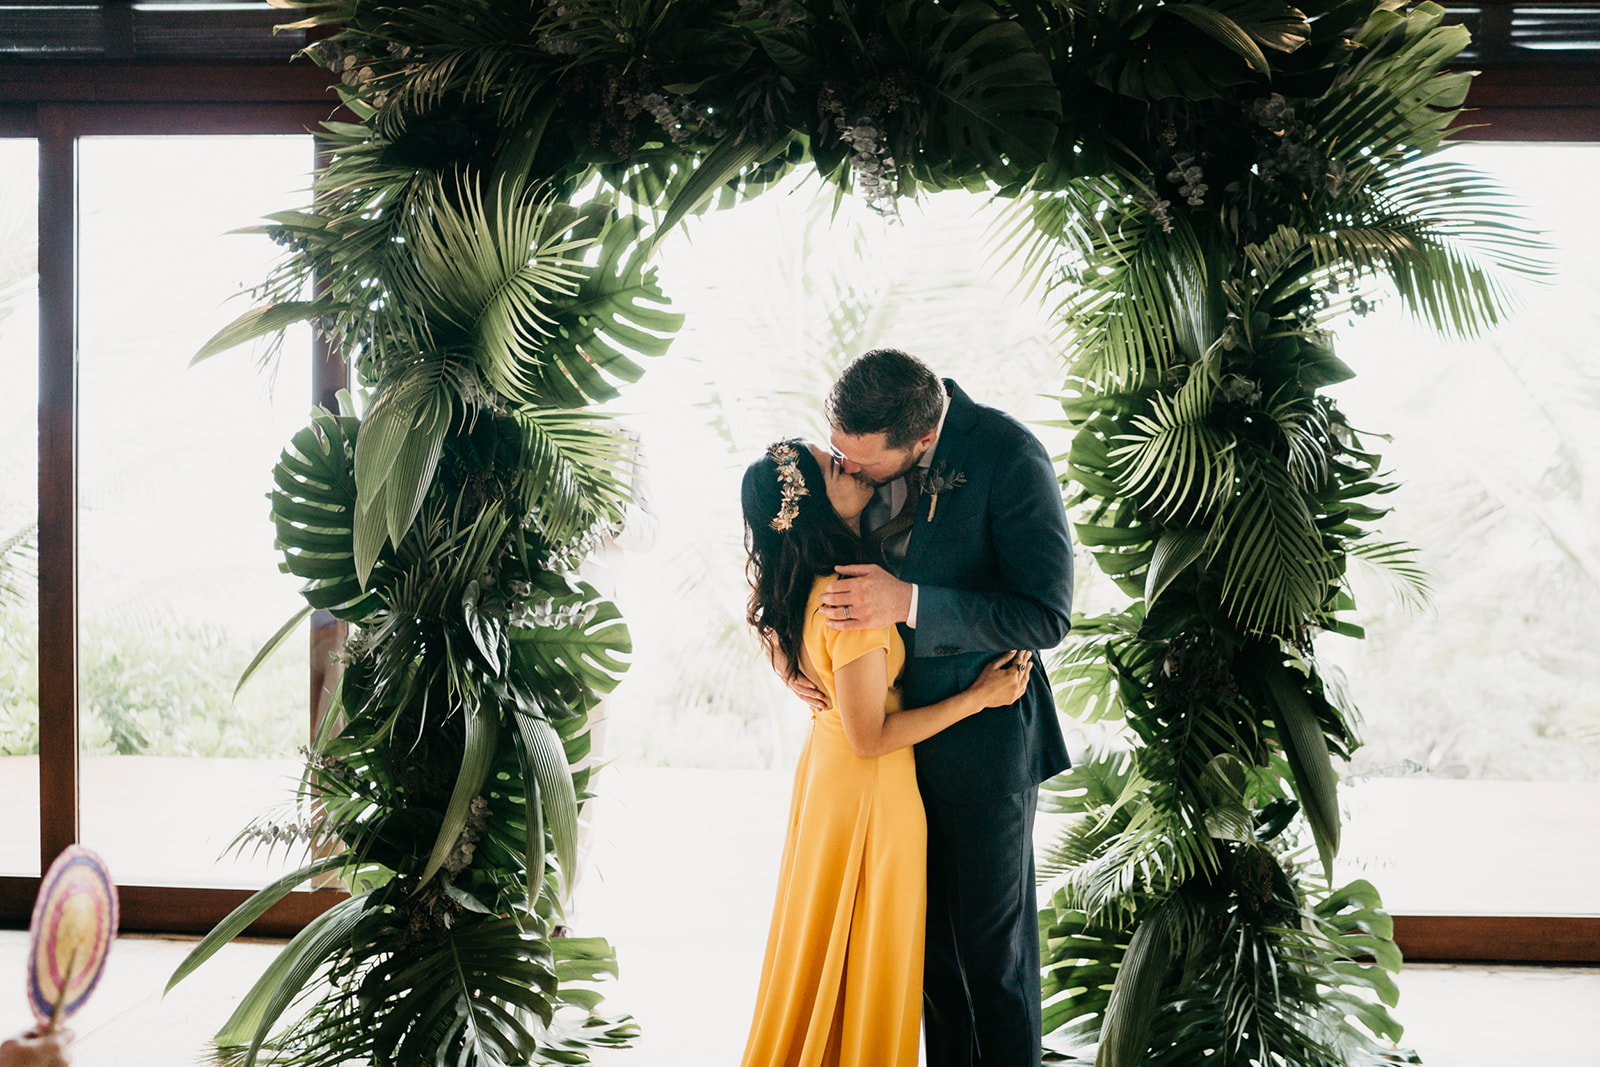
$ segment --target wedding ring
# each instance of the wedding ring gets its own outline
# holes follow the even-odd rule
[[[844,613],[844,619],[849,620],[851,617],[851,609],[849,604],[844,606],[845,615]]]

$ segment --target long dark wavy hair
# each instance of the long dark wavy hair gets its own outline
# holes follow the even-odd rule
[[[834,565],[859,562],[865,556],[859,539],[837,514],[828,499],[823,472],[804,440],[790,438],[777,444],[793,446],[807,493],[798,499],[798,512],[787,530],[774,530],[771,525],[781,506],[782,492],[771,450],[746,468],[743,478],[741,497],[748,557],[746,571],[752,590],[747,607],[747,620],[770,650],[783,653],[790,680],[800,674],[800,651],[810,590],[817,576],[833,573]]]

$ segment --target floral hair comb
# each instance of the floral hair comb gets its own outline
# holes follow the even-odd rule
[[[776,466],[776,475],[781,487],[782,499],[778,513],[770,524],[772,530],[783,531],[790,529],[799,510],[799,498],[808,495],[803,476],[798,469],[798,454],[793,445],[780,443],[769,447],[768,454]]]

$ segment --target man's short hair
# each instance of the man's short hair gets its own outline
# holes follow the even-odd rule
[[[852,437],[884,433],[888,449],[904,450],[936,427],[943,411],[946,393],[943,383],[924,363],[903,351],[888,348],[871,350],[856,358],[843,371],[828,394],[825,411],[832,429]]]

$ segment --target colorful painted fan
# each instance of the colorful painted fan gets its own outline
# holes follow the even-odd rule
[[[27,990],[31,1008],[41,1032],[49,1032],[84,1005],[100,979],[118,924],[118,897],[104,861],[92,850],[73,845],[59,855],[43,879],[32,917]]]

